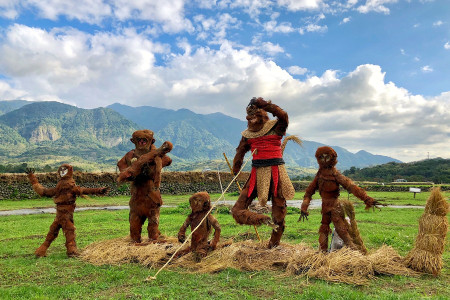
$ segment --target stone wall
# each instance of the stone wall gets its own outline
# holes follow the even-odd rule
[[[162,172],[161,192],[164,194],[191,194],[201,191],[207,191],[210,193],[222,193],[220,186],[217,172]],[[22,199],[37,198],[38,196],[32,189],[28,181],[26,174],[0,174],[0,199]],[[129,184],[125,184],[118,186],[116,182],[118,173],[88,173],[74,172],[74,178],[78,185],[85,187],[97,187],[108,186],[110,189],[109,195],[113,196],[120,195],[130,195]],[[368,185],[362,184],[361,186],[368,191],[403,192],[409,191],[409,187],[405,186],[396,186]],[[36,175],[40,183],[46,187],[55,187],[57,180],[56,173],[37,173]],[[221,172],[220,176],[224,190],[233,178],[230,173],[225,173]],[[296,191],[301,192],[305,190],[309,183],[304,181],[295,181],[293,184]],[[250,173],[241,173],[238,180],[242,188]],[[234,182],[227,191],[230,192],[238,192],[237,186]],[[443,186],[440,188],[444,191],[450,190],[450,186]],[[431,186],[420,186],[423,191],[427,191]]]

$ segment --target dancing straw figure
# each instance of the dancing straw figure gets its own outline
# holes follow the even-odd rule
[[[286,133],[288,125],[288,114],[278,106],[261,98],[253,98],[247,107],[247,115],[248,129],[242,132],[242,138],[236,150],[236,154],[233,161],[233,173],[237,175],[242,165],[245,153],[251,150],[253,155],[251,176],[244,186],[238,199],[232,209],[232,214],[237,223],[249,225],[259,225],[264,224],[274,227],[269,242],[269,249],[278,246],[285,228],[286,201],[294,197],[295,191],[287,174],[282,156],[284,147],[288,139],[281,143],[281,139]],[[250,211],[248,207],[257,196],[261,206],[265,206],[270,197],[272,202],[272,220],[269,216]],[[267,112],[271,113],[277,118],[270,121]]]
[[[46,256],[46,252],[52,242],[58,236],[60,228],[62,229],[66,239],[65,245],[67,250],[67,255],[70,257],[79,255],[75,240],[75,230],[73,214],[75,209],[76,196],[91,195],[104,195],[108,192],[108,187],[94,188],[86,188],[77,186],[73,178],[73,170],[72,165],[64,164],[59,167],[57,174],[59,180],[55,188],[46,188],[41,185],[35,175],[33,169],[27,169],[27,175],[34,191],[42,197],[53,197],[53,200],[56,205],[56,216],[42,245],[36,249],[35,254],[38,257]]]
[[[337,153],[330,147],[324,146],[317,149],[315,156],[319,165],[319,169],[314,179],[309,185],[306,190],[301,207],[301,214],[299,220],[305,220],[309,214],[307,210],[313,195],[318,189],[322,199],[322,218],[321,225],[319,229],[319,239],[320,249],[325,253],[328,248],[328,236],[331,232],[330,225],[332,221],[337,233],[347,246],[358,251],[358,246],[354,243],[348,232],[349,226],[345,219],[345,215],[338,199],[340,192],[339,186],[343,187],[358,198],[364,201],[366,205],[366,209],[382,204],[372,198],[361,188],[356,185],[348,178],[340,173],[335,167],[337,163]]]

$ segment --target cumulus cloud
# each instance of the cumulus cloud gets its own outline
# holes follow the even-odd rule
[[[450,50],[450,42],[446,42],[444,45],[444,47],[446,50]]]
[[[323,2],[322,0],[277,0],[278,5],[286,7],[288,10],[293,11],[310,10],[314,10],[318,9],[322,6]]]
[[[439,20],[435,22],[434,21],[433,26],[438,27],[443,25],[445,23],[443,21]]]
[[[289,133],[298,135],[305,139],[346,147],[351,150],[364,149],[393,156],[402,160],[408,160],[419,152],[428,152],[432,155],[438,145],[448,143],[450,134],[450,92],[431,98],[414,95],[390,82],[385,82],[385,74],[378,65],[362,65],[346,75],[334,70],[328,70],[317,76],[310,76],[303,80],[296,79],[292,75],[306,74],[307,70],[298,66],[292,66],[285,70],[273,61],[253,52],[254,49],[236,47],[225,39],[218,49],[201,46],[192,47],[187,39],[179,40],[178,45],[185,52],[178,54],[171,52],[168,45],[154,42],[132,29],[125,29],[117,33],[101,33],[89,34],[68,28],[47,31],[22,25],[13,25],[6,30],[0,50],[0,73],[11,79],[0,81],[0,95],[4,99],[26,98],[30,100],[62,99],[66,102],[89,108],[108,105],[114,102],[120,102],[135,106],[146,105],[176,109],[184,107],[199,113],[221,112],[241,119],[245,118],[245,106],[252,97],[259,96],[272,100],[290,113]],[[449,147],[441,147],[439,156],[450,157]]]
[[[279,24],[278,24],[276,20],[272,20],[263,24],[265,31],[266,31],[270,33],[290,33],[295,31],[295,29],[290,22],[283,22]]]
[[[288,72],[293,75],[302,75],[307,74],[305,73],[309,70],[307,68],[303,68],[298,66],[291,66],[289,67],[288,68]]]
[[[398,0],[367,0],[365,4],[358,7],[357,6],[357,10],[361,13],[377,12],[380,13],[389,14],[390,12],[389,8],[385,6],[387,5],[385,4],[390,4],[398,2]]]

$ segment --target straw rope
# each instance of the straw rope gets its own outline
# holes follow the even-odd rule
[[[179,248],[175,250],[175,251],[169,259],[157,272],[154,276],[147,276],[146,281],[152,280],[156,280],[158,274],[172,261],[176,254],[190,239],[193,233],[194,232],[198,229],[208,216],[217,205],[220,200],[224,197],[224,195],[228,190],[232,184],[237,178],[240,174],[243,169],[252,157],[256,149],[251,153],[251,154],[249,158],[244,163],[239,171],[234,177],[223,192],[222,193],[220,197],[215,201],[208,212],[205,216],[199,223],[191,232],[184,242],[183,242]]]

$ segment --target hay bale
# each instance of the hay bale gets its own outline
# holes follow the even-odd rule
[[[444,196],[441,192],[440,187],[436,187],[431,189],[431,193],[429,198],[427,201],[425,208],[425,213],[438,216],[446,216],[449,210],[449,205],[446,200]]]
[[[421,217],[419,221],[419,232],[415,242],[415,246],[407,255],[404,260],[405,265],[417,271],[432,274],[436,276],[439,275],[443,265],[442,260],[442,255],[445,248],[446,235],[448,230],[448,221],[446,216],[449,206],[446,200],[438,187],[432,189],[430,196],[427,201],[424,214]]]
[[[391,274],[412,276],[416,273],[401,265],[401,258],[392,248],[385,246],[367,256],[358,251],[345,247],[337,251],[328,254],[314,249],[304,244],[291,245],[283,243],[279,246],[271,249],[267,249],[267,244],[263,244],[250,240],[232,243],[228,241],[219,245],[219,249],[210,253],[198,263],[192,253],[174,259],[168,267],[172,269],[176,268],[198,273],[214,273],[228,268],[232,268],[243,271],[250,271],[273,270],[284,271],[288,274],[313,277],[329,281],[360,285],[365,285],[377,274]],[[175,238],[168,238],[165,243],[157,243],[135,246],[128,237],[94,243],[88,246],[82,251],[80,258],[90,263],[97,265],[109,264],[114,265],[129,263],[136,263],[155,268],[160,267],[167,262],[170,257],[180,245]]]
[[[385,245],[371,253],[367,256],[373,267],[375,274],[393,275],[416,276],[418,275],[418,273],[406,267],[403,262],[403,258],[390,246]]]
[[[81,259],[95,265],[119,265],[129,263],[136,263],[151,267],[157,267],[163,265],[181,244],[174,238],[168,239],[166,243],[152,243],[139,245],[132,242],[131,238],[129,236],[110,240],[98,242],[87,246],[80,254]]]

